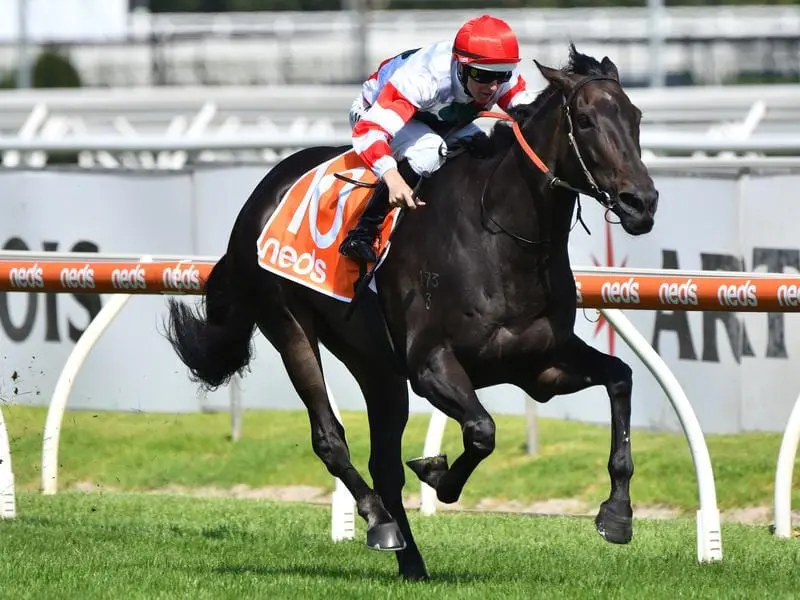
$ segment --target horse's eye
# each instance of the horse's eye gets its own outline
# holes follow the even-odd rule
[[[583,114],[579,114],[577,117],[577,124],[579,128],[585,129],[589,129],[593,127],[592,121],[587,115]]]

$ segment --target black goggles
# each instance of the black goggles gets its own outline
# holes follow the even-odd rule
[[[485,70],[474,67],[469,67],[468,72],[469,77],[480,84],[488,84],[496,82],[501,83],[508,82],[512,76],[512,71],[493,71]]]

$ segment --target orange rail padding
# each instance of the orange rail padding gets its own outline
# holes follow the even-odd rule
[[[209,262],[176,261],[172,262],[126,262],[92,261],[78,262],[31,260],[0,260],[0,291],[46,292],[155,294],[161,293],[200,294],[213,265]]]
[[[645,275],[623,276],[613,274],[575,273],[578,305],[591,308],[613,307],[626,309],[703,311],[708,310],[744,312],[800,312],[800,276],[787,275],[768,278],[750,277],[686,276],[677,271],[675,275]],[[33,260],[5,260],[0,260],[0,291],[96,293],[167,294],[200,294],[214,263],[186,261],[154,262],[123,262],[93,261],[77,262]]]

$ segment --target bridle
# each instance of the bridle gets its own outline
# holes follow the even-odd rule
[[[489,111],[482,111],[476,116],[495,118],[511,122],[511,127],[518,143],[523,151],[530,160],[544,175],[549,189],[562,188],[578,194],[583,194],[594,198],[607,209],[613,210],[619,202],[616,197],[601,189],[586,165],[574,135],[574,126],[571,112],[571,108],[578,92],[584,86],[593,81],[613,81],[619,85],[618,80],[612,77],[603,75],[590,75],[579,80],[575,85],[569,95],[562,95],[562,107],[567,125],[567,135],[569,144],[574,156],[582,170],[585,181],[588,185],[588,189],[577,187],[555,176],[552,172],[531,147],[525,138],[517,121],[507,114]],[[529,245],[547,243],[551,240],[532,241],[507,230],[489,215],[488,219],[503,232],[516,240]],[[481,211],[485,214],[485,197],[489,182],[493,177],[489,176],[485,182],[481,197]],[[577,219],[589,234],[589,229],[583,221],[581,215],[580,197],[578,197]]]

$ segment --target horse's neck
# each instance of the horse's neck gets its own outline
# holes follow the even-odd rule
[[[494,202],[495,207],[501,204],[504,218],[518,227],[522,227],[537,239],[548,239],[561,238],[567,235],[574,206],[574,195],[568,191],[550,188],[544,175],[526,154],[519,144],[515,144],[499,165],[495,177],[500,183],[495,192],[497,198],[504,198],[503,202]],[[526,126],[525,136],[531,147],[555,175],[561,176],[561,166],[565,164],[568,154],[564,133],[560,131],[562,120],[561,112],[557,112],[555,117],[541,119]],[[551,111],[560,111],[557,102]],[[566,239],[562,245],[566,248]]]

